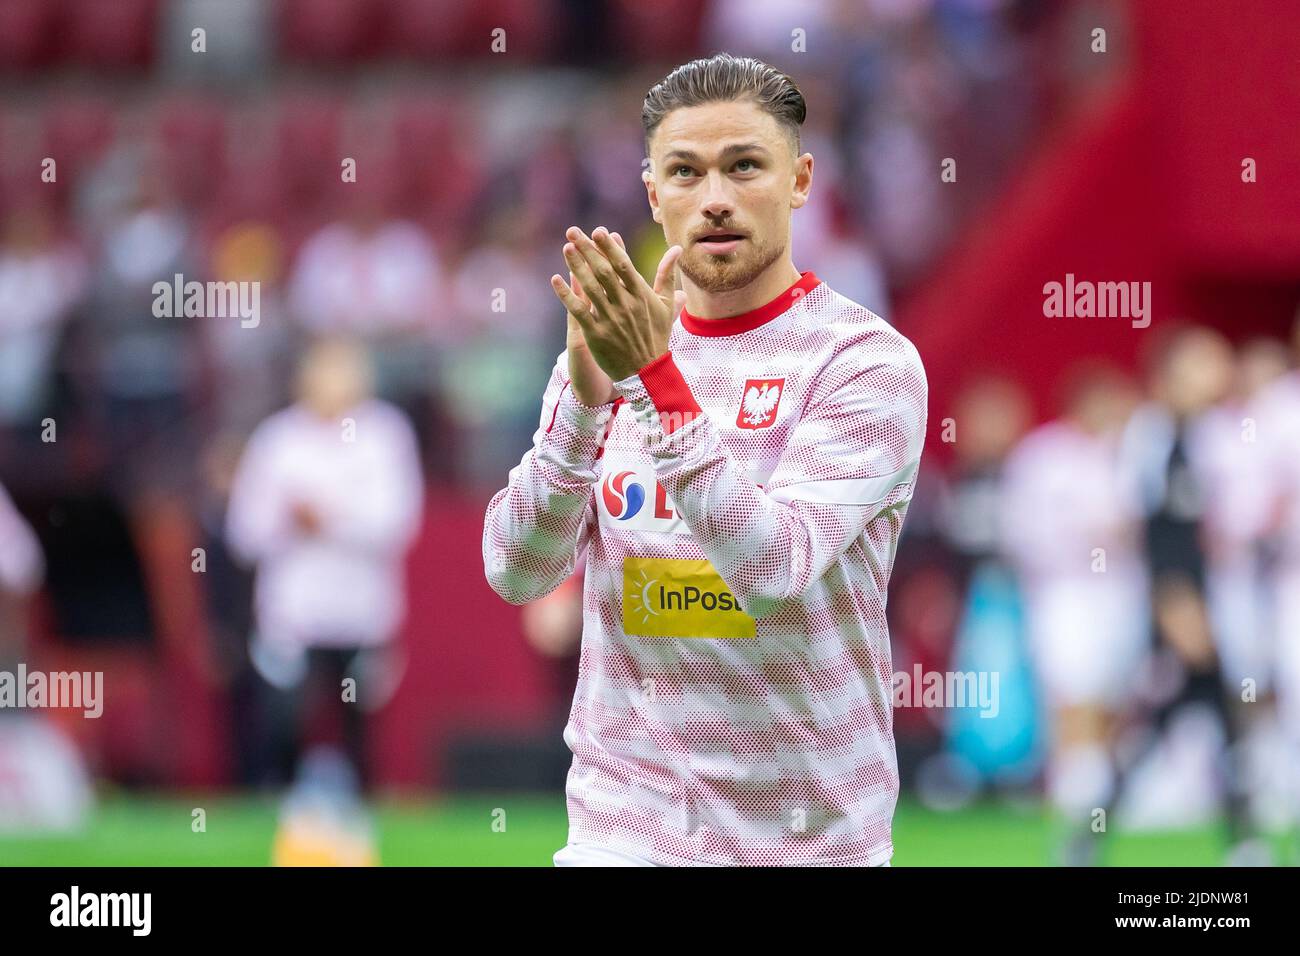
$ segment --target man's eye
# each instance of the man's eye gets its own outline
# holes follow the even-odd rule
[[[688,173],[688,174],[692,172],[691,168],[687,166],[678,166],[673,171],[674,175],[676,175],[684,170]]]
[[[745,172],[756,170],[760,167],[751,159],[742,159],[735,164],[738,171]],[[747,169],[742,169],[742,166],[750,167]]]

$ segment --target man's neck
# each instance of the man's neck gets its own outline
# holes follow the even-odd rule
[[[737,316],[758,308],[774,300],[798,281],[802,277],[789,258],[772,265],[752,282],[741,288],[718,293],[711,293],[699,288],[683,274],[683,288],[686,293],[686,311],[699,319],[719,319]]]

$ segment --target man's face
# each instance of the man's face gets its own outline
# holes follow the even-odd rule
[[[806,203],[812,176],[812,156],[806,153],[796,158],[790,140],[775,118],[750,101],[711,103],[671,110],[656,129],[649,146],[654,171],[643,174],[655,219],[662,223],[668,244],[683,246],[679,267],[696,286],[710,293],[724,292],[745,287],[785,254],[790,241],[790,212]]]
[[[360,346],[344,340],[325,340],[312,346],[303,358],[299,371],[298,386],[299,399],[304,405],[323,419],[336,419],[370,396],[372,392],[368,359]]]

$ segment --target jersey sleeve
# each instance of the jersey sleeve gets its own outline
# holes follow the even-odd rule
[[[747,613],[760,618],[776,612],[791,601],[800,599],[882,514],[909,502],[919,465],[927,418],[927,385],[920,359],[910,342],[893,334],[882,347],[879,334],[846,342],[817,376],[784,452],[765,488],[760,488],[726,451],[714,422],[701,411],[669,352],[615,385],[642,426],[657,475],[704,553]]]
[[[507,486],[496,493],[487,506],[483,537],[483,557],[487,580],[497,594],[510,603],[518,605],[550,593],[570,575],[589,538],[594,520],[593,495],[602,443],[619,401],[592,408],[577,402],[568,379],[567,351],[559,356],[543,397],[541,415],[532,446],[509,472]]]
[[[232,553],[240,562],[252,566],[292,543],[293,535],[284,503],[283,481],[279,477],[274,451],[278,443],[275,419],[270,419],[258,425],[250,437],[242,454],[233,480],[225,519],[226,537]]]

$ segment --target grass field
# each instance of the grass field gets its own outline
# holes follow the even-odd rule
[[[84,831],[74,836],[30,837],[0,834],[0,865],[111,865],[258,866],[267,864],[277,819],[277,804],[270,799],[217,796],[180,798],[106,797]],[[552,853],[566,841],[566,819],[562,798],[513,794],[417,803],[382,802],[376,812],[380,859],[385,865],[550,866]],[[894,825],[895,866],[966,865],[1040,866],[1052,864],[1050,819],[1041,811],[988,803],[954,813],[936,813],[904,799],[899,806]],[[1102,862],[1109,865],[1195,866],[1221,864],[1224,850],[1223,830],[1213,826],[1161,833],[1120,833],[1109,836]],[[206,811],[206,832],[191,832],[191,813],[198,806]],[[493,831],[493,811],[505,810],[505,832]]]

